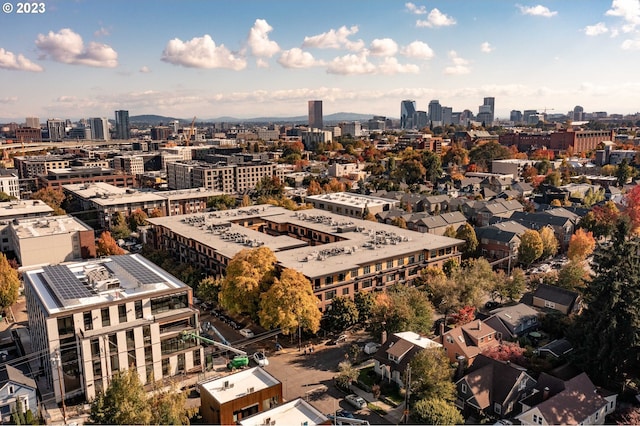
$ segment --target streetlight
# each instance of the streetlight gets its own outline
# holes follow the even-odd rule
[[[67,421],[66,411],[64,391],[64,388],[62,383],[63,377],[62,362],[60,352],[58,348],[51,358],[51,362],[57,367],[58,371],[58,379],[61,397],[62,409],[63,418],[65,425]]]

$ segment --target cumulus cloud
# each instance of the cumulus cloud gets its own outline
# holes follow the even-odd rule
[[[403,55],[411,58],[428,60],[434,58],[434,52],[427,43],[420,41],[415,41],[402,48],[401,53]]]
[[[3,104],[9,104],[14,103],[18,101],[18,97],[14,96],[8,96],[10,97],[6,97],[0,98],[0,103]]]
[[[455,25],[457,21],[453,18],[443,13],[438,9],[434,8],[429,13],[426,20],[419,20],[415,23],[417,27],[439,27]]]
[[[142,73],[150,73],[151,71],[149,67],[145,66],[144,66],[140,68],[139,72]]]
[[[360,74],[371,74],[376,72],[376,66],[369,62],[366,54],[362,53],[363,54],[350,54],[335,58],[328,64],[327,72],[331,74],[349,75]]]
[[[451,75],[460,75],[469,74],[471,70],[468,66],[469,63],[470,62],[458,56],[456,51],[451,50],[448,55],[452,63],[452,65],[445,68],[444,70],[444,74]]]
[[[595,36],[603,34],[608,32],[608,29],[606,25],[602,22],[598,22],[598,23],[593,25],[587,26],[584,29],[585,34],[589,36]]]
[[[67,64],[84,65],[95,67],[115,68],[118,64],[117,59],[118,55],[116,51],[108,45],[95,42],[91,42],[85,47],[82,37],[69,28],[65,28],[55,33],[51,30],[47,35],[39,34],[35,42],[37,47],[42,53],[42,58],[49,57],[55,61]]]
[[[486,53],[491,53],[494,49],[494,47],[488,42],[483,42],[480,47],[481,52]]]
[[[515,5],[519,8],[520,12],[524,15],[539,16],[549,18],[557,15],[558,11],[552,11],[544,5],[529,6]]]
[[[247,64],[245,59],[231,52],[222,44],[217,46],[215,42],[210,35],[206,34],[202,37],[197,37],[185,42],[177,38],[170,40],[167,44],[162,54],[161,60],[176,65],[181,65],[185,67],[213,69],[214,68],[224,68],[238,71],[246,68]]]
[[[414,64],[400,64],[395,57],[387,57],[379,66],[379,73],[386,75],[390,75],[408,73],[415,74],[419,73],[420,70],[418,66]]]
[[[375,39],[371,42],[369,51],[371,55],[376,56],[394,56],[398,51],[398,44],[393,40],[389,38],[385,38],[383,39]]]
[[[269,34],[273,29],[267,22],[266,20],[261,19],[257,19],[249,32],[247,43],[253,55],[259,57],[271,57],[275,54],[280,51],[280,47],[276,42],[269,39]]]
[[[613,0],[612,3],[611,9],[607,10],[606,15],[609,16],[620,17],[627,23],[623,28],[623,32],[629,32],[635,29],[636,26],[640,25],[640,2],[637,0]]]
[[[94,36],[97,37],[108,36],[110,35],[110,31],[107,29],[103,27],[100,28],[100,29],[94,32]]]
[[[621,48],[624,50],[640,50],[640,39],[632,40],[634,39],[627,39],[621,44]]]
[[[405,5],[406,10],[410,12],[411,13],[419,15],[426,14],[427,10],[425,6],[418,6],[413,3],[409,2],[408,1]]]
[[[356,34],[359,30],[358,26],[353,26],[349,28],[342,26],[338,30],[332,29],[324,33],[313,36],[306,36],[301,47],[314,48],[322,48],[326,49],[330,48],[335,49],[345,48],[352,51],[360,51],[364,46],[364,42],[360,40],[353,41],[349,40],[349,36]]]
[[[44,70],[40,65],[33,62],[28,59],[21,54],[16,55],[13,53],[4,49],[5,48],[0,48],[0,68],[2,69],[24,71],[41,72]]]
[[[308,68],[319,65],[322,65],[322,62],[315,59],[311,53],[303,51],[302,49],[296,48],[291,48],[293,49],[283,51],[277,61],[281,65],[286,68],[290,68],[299,69]]]

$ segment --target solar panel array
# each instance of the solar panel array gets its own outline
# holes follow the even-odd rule
[[[129,255],[122,255],[120,256],[112,256],[111,258],[112,262],[119,266],[134,278],[142,284],[156,284],[166,281],[156,273]],[[110,262],[106,262],[104,265],[117,275],[116,268],[111,267]]]
[[[77,278],[74,273],[65,266],[61,265],[49,265],[43,267],[44,274],[49,287],[53,292],[60,302],[64,305],[66,301],[76,300],[82,298],[90,297],[95,294]]]

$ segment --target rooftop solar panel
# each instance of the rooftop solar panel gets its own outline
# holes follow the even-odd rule
[[[44,276],[49,287],[61,303],[63,304],[67,301],[76,300],[82,298],[90,297],[95,294],[77,278],[66,266],[60,265],[43,266]]]
[[[143,264],[139,262],[134,258],[128,255],[123,255],[121,256],[112,256],[111,259],[113,263],[120,267],[142,284],[155,284],[167,281]],[[108,262],[104,265],[115,273],[116,273],[115,268]]]

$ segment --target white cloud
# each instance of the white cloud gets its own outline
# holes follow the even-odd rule
[[[428,15],[426,20],[420,20],[416,21],[416,27],[439,27],[455,25],[457,21],[453,18],[441,12],[435,7]]]
[[[426,60],[434,58],[434,52],[427,43],[420,41],[415,41],[401,49],[401,54],[407,57]]]
[[[161,60],[172,64],[195,68],[224,68],[238,71],[246,68],[247,64],[245,59],[231,52],[222,44],[218,47],[210,35],[206,34],[202,37],[197,37],[185,42],[177,38],[169,41],[166,46],[162,54]]]
[[[0,98],[0,103],[3,104],[9,104],[14,103],[18,101],[18,97],[14,96],[8,96],[10,97],[6,97]]]
[[[621,44],[621,48],[624,50],[640,50],[640,39],[634,39],[636,40],[631,39],[627,39]]]
[[[557,15],[558,11],[552,11],[548,8],[544,6],[540,5],[532,6],[528,6],[516,5],[520,10],[520,12],[524,15],[539,16],[549,18]]]
[[[406,3],[405,4],[405,8],[411,13],[419,15],[426,14],[427,10],[425,6],[418,6],[413,3],[409,2],[408,2]]]
[[[273,29],[265,20],[257,18],[252,28],[250,29],[247,41],[253,55],[259,57],[271,57],[281,50],[277,42],[269,40],[269,34]]]
[[[118,55],[116,51],[108,45],[95,42],[91,42],[85,47],[82,37],[69,28],[65,28],[56,33],[50,31],[47,35],[39,34],[35,42],[37,47],[42,53],[42,57],[49,57],[55,61],[67,64],[84,65],[95,67],[115,68],[118,64],[117,59]]]
[[[379,72],[382,74],[387,75],[402,74],[406,73],[415,74],[419,73],[420,69],[418,65],[412,64],[400,64],[395,57],[388,57],[384,59],[383,63],[379,65]]]
[[[140,68],[139,72],[142,73],[151,73],[151,71],[149,67],[145,66],[144,66]]]
[[[265,59],[261,58],[257,58],[256,62],[256,66],[259,68],[269,68],[269,62]]]
[[[640,1],[636,0],[613,0],[612,3],[611,9],[607,10],[606,15],[609,16],[620,17],[628,24],[623,27],[623,32],[631,32],[636,26],[640,25]]]
[[[5,48],[0,48],[0,69],[15,70],[24,71],[41,72],[44,70],[40,65],[33,62],[28,59],[21,54],[16,55],[13,53],[4,49]]]
[[[309,68],[315,66],[322,65],[322,61],[316,61],[312,54],[304,51],[298,48],[292,48],[292,49],[283,51],[277,62],[281,65],[286,68],[294,68],[298,69]]]
[[[332,74],[349,75],[371,74],[376,72],[376,66],[368,61],[366,53],[363,53],[358,55],[352,54],[334,58],[328,65],[327,72]]]
[[[449,57],[452,62],[452,65],[445,68],[444,70],[444,74],[451,75],[460,75],[469,74],[471,70],[468,66],[469,63],[470,62],[460,57],[459,57],[455,51],[451,50],[448,54]]]
[[[480,47],[481,52],[486,53],[491,53],[495,48],[488,42],[483,42]]]
[[[370,54],[374,56],[394,56],[398,51],[398,44],[393,40],[389,38],[385,38],[383,39],[375,39],[371,42],[370,47]]]
[[[352,51],[360,51],[364,47],[364,43],[362,40],[352,41],[347,38],[350,36],[356,34],[359,30],[358,26],[353,26],[349,28],[343,26],[337,30],[333,29],[323,33],[313,36],[306,36],[301,47],[322,48],[326,49],[331,48],[336,49],[345,48]]]
[[[94,32],[94,36],[97,37],[108,36],[110,35],[110,31],[107,29],[103,27],[100,28],[100,29]]]
[[[598,22],[598,23],[594,25],[586,26],[584,29],[585,34],[589,36],[595,36],[603,34],[608,32],[608,29],[606,25],[602,22]]]

